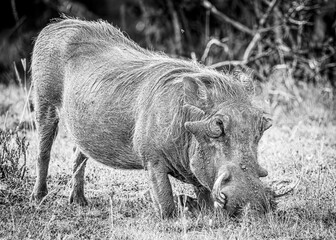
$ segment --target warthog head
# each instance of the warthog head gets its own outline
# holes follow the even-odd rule
[[[189,148],[191,170],[200,182],[200,183],[211,191],[215,208],[225,209],[231,215],[235,215],[240,208],[247,204],[258,211],[265,212],[272,208],[274,195],[272,191],[263,185],[259,178],[269,175],[267,171],[259,165],[257,157],[258,143],[265,130],[271,126],[271,120],[265,116],[261,110],[254,107],[248,102],[233,101],[220,104],[213,110],[209,113],[205,114],[202,110],[192,106],[190,110],[196,114],[205,116],[201,120],[185,122],[185,127],[194,137],[194,147]]]

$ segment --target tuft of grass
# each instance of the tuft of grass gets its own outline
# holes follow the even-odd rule
[[[18,179],[22,180],[26,173],[27,151],[29,144],[26,140],[25,136],[20,136],[19,131],[5,130],[0,129],[0,178],[3,182],[4,180],[8,181]]]

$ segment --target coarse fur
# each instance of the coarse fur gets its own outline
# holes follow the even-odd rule
[[[192,61],[170,58],[164,54],[145,50],[126,37],[117,29],[104,21],[92,22],[66,18],[55,21],[42,30],[36,41],[33,53],[32,68],[32,75],[35,92],[36,118],[40,143],[37,164],[37,178],[32,197],[39,202],[47,193],[46,180],[52,143],[57,131],[58,122],[61,115],[65,120],[66,126],[77,147],[75,157],[74,182],[70,200],[86,205],[83,187],[84,166],[88,157],[112,167],[126,169],[148,169],[153,200],[162,216],[170,216],[174,211],[173,197],[168,174],[194,185],[198,196],[206,202],[211,202],[210,195],[216,180],[222,173],[218,164],[213,164],[208,172],[201,171],[200,160],[196,157],[198,149],[209,150],[203,146],[198,133],[187,127],[193,123],[200,122],[202,126],[231,102],[248,109],[256,109],[251,103],[251,96],[246,88],[250,83],[238,74],[231,74],[219,72]],[[261,123],[258,109],[247,113],[258,117],[252,127],[259,128]],[[263,187],[259,182],[254,185],[263,193]],[[220,150],[223,144],[215,142],[214,146]],[[256,161],[252,168],[260,169]],[[203,160],[212,158],[206,155]],[[247,185],[246,181],[237,181]],[[233,184],[229,189],[236,189]],[[195,158],[194,164],[190,161]]]

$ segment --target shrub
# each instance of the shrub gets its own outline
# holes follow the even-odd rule
[[[27,151],[29,144],[26,140],[26,137],[21,135],[19,131],[14,131],[9,129],[5,130],[0,129],[0,180],[5,180],[20,179],[22,180],[25,176],[27,169],[26,167]]]

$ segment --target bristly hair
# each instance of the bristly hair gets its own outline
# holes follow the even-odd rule
[[[187,114],[183,109],[184,104],[193,104],[186,101],[184,89],[184,77],[193,78],[199,87],[199,91],[195,93],[202,103],[211,100],[212,105],[196,106],[206,111],[211,110],[206,108],[215,108],[222,103],[234,99],[248,102],[251,95],[247,86],[252,85],[249,77],[240,73],[229,73],[219,72],[196,62],[171,58],[163,53],[153,52],[142,48],[124,35],[121,31],[104,21],[83,21],[75,19],[64,18],[55,24],[51,24],[47,27],[50,34],[54,32],[61,36],[63,34],[69,36],[63,38],[66,43],[66,59],[81,63],[84,59],[94,62],[91,66],[93,75],[86,78],[93,80],[87,83],[93,92],[108,91],[122,101],[126,92],[133,91],[133,107],[130,111],[136,122],[140,114],[156,114],[161,111],[160,117],[148,119],[153,123],[147,123],[148,126],[156,126],[160,129],[160,135],[174,139],[183,134],[184,130],[184,123],[187,119]],[[148,127],[143,134],[150,136],[152,130]]]
[[[176,59],[172,59],[164,55],[161,55],[151,63],[151,67],[147,69],[147,75],[146,84],[139,93],[136,103],[134,106],[134,112],[138,115],[142,109],[146,109],[147,114],[162,111],[166,112],[165,116],[150,124],[151,126],[160,125],[158,134],[166,137],[160,140],[168,140],[176,139],[182,136],[185,132],[184,125],[185,121],[191,121],[188,118],[188,113],[184,110],[183,106],[187,104],[195,105],[187,101],[184,90],[184,77],[192,78],[200,87],[197,93],[195,93],[201,102],[209,103],[202,106],[197,106],[206,112],[210,112],[214,110],[221,104],[228,101],[250,102],[252,94],[251,79],[246,74],[238,73],[225,73],[216,71],[194,62]],[[135,68],[129,73],[128,77],[142,75],[145,69],[141,68]],[[152,130],[148,128],[145,134],[149,136]]]

